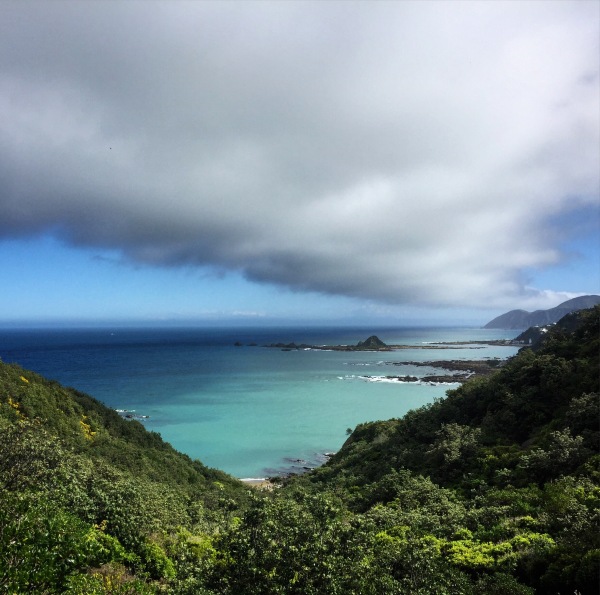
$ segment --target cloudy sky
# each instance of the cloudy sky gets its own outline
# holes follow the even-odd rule
[[[51,321],[268,321],[286,320],[423,322],[440,320],[480,323],[511,308],[549,308],[578,294],[600,293],[599,118],[599,3],[590,1],[270,2],[1,1],[0,12],[0,322]]]

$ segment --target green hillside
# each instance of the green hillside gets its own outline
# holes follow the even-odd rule
[[[147,431],[139,422],[125,420],[93,398],[16,366],[0,363],[0,592],[34,593],[59,592],[70,589],[83,593],[94,592],[95,585],[104,583],[84,573],[95,567],[107,583],[123,581],[130,588],[153,591],[158,582],[175,577],[175,567],[165,552],[190,531],[200,535],[214,533],[229,515],[248,499],[248,490],[238,481],[222,472],[211,469],[176,451],[157,434]]]
[[[599,383],[600,307],[575,313],[547,333],[543,346],[522,351],[492,376],[468,382],[439,401],[397,419],[359,425],[330,463],[271,492],[251,491],[232,478],[181,455],[136,421],[127,421],[89,397],[14,366],[0,364],[0,593],[123,593],[236,594],[291,593],[304,594],[517,594],[598,593],[600,558]]]

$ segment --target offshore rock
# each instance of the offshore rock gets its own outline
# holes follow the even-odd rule
[[[364,341],[359,341],[356,347],[359,349],[378,349],[385,348],[388,346],[374,334]]]

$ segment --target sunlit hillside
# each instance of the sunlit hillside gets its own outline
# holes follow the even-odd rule
[[[227,475],[179,453],[136,421],[127,421],[92,398],[13,365],[0,363],[0,593],[31,593],[320,594],[516,594],[597,593],[600,561],[599,384],[598,368],[600,307],[571,314],[548,333],[539,350],[525,349],[491,376],[468,382],[439,401],[396,419],[357,426],[339,453],[317,471],[287,480],[271,490],[252,490]]]

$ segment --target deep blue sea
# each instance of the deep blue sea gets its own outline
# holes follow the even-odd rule
[[[421,376],[439,371],[431,368],[392,364],[398,362],[514,356],[518,348],[476,345],[477,340],[513,338],[519,332],[469,328],[397,328],[393,329],[291,328],[198,328],[140,329],[0,330],[0,360],[17,364],[89,394],[113,408],[128,410],[147,417],[142,423],[184,453],[240,478],[268,476],[321,464],[324,453],[337,451],[346,439],[346,430],[362,422],[398,417],[445,394],[453,386],[373,381],[392,375]],[[425,345],[442,341],[475,341],[471,346],[442,350],[410,349],[391,352],[347,352],[312,350],[286,351],[262,346],[276,342],[318,345],[354,345],[373,333],[388,344]]]

